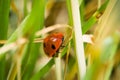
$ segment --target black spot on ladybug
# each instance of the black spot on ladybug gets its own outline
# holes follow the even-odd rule
[[[56,49],[55,45],[52,44],[51,47],[52,49]]]
[[[44,42],[43,46],[46,47],[45,43]]]
[[[64,36],[62,39],[62,43],[64,40]]]

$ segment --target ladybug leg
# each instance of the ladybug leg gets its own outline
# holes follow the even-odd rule
[[[58,54],[61,53],[60,50],[59,48],[53,56],[56,57],[58,57]]]
[[[62,39],[62,43],[64,40],[64,36]]]
[[[66,45],[62,45],[61,48],[64,48],[65,46]]]
[[[60,49],[59,49],[59,50],[55,52],[58,54],[62,52]]]
[[[55,53],[52,57],[56,57]]]
[[[59,52],[60,51],[56,52],[57,53],[52,56],[53,57],[58,57]]]
[[[62,45],[61,44],[60,50],[59,48],[56,52],[56,53],[58,57],[58,54],[62,52],[61,50],[66,46]]]
[[[65,46],[66,45],[61,45],[60,50],[64,48]]]

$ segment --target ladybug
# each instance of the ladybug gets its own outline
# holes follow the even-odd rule
[[[49,57],[53,57],[57,55],[55,54],[58,53],[60,48],[62,45],[64,39],[64,35],[63,34],[59,32],[60,33],[53,33],[46,37],[43,42],[43,46],[45,54],[49,56]]]

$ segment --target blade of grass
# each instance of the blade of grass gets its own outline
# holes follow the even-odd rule
[[[1,55],[0,58],[0,80],[4,80],[5,78],[5,55]]]
[[[18,38],[23,37],[24,37],[30,40],[29,43],[32,43],[34,39],[34,33],[39,29],[43,27],[44,16],[42,15],[45,13],[42,13],[44,9],[40,9],[45,6],[40,5],[45,1],[41,0],[43,1],[39,0],[34,0],[34,2],[31,13],[25,18],[17,29],[8,40],[6,44],[16,41]],[[39,48],[38,45],[36,49],[35,44],[33,48],[33,46],[29,46],[32,48],[30,51],[31,54],[35,53],[39,54],[38,53]],[[28,73],[28,74],[32,74],[30,73],[32,72]]]
[[[67,8],[68,8],[68,12],[69,14],[68,15],[69,15],[69,21],[71,21],[69,23],[72,27],[74,22],[74,27],[76,27],[75,30],[77,29],[81,31],[80,27],[81,26],[79,22],[80,22],[80,15],[79,15],[79,5],[78,5],[78,2],[75,0],[75,2],[71,0],[67,0]],[[83,61],[83,63],[80,62],[80,63],[78,63],[79,64],[79,74],[80,76],[79,77],[82,78],[84,75],[86,70],[86,66],[85,66],[85,59],[83,59],[84,58],[84,55],[83,55],[84,54],[84,51],[82,50],[82,58],[81,59],[83,59],[83,60],[78,60],[78,61]],[[76,34],[81,34],[79,37],[80,38],[80,36],[82,37],[82,34],[81,33],[78,33],[76,32]],[[78,52],[77,53],[81,53],[81,52],[79,52],[79,49],[77,49]],[[74,11],[74,9],[76,9],[77,8],[78,10]],[[81,45],[83,50],[83,45]],[[80,56],[78,57],[78,55],[77,55],[78,58],[79,59]],[[82,41],[79,39],[80,41],[78,43]],[[75,17],[77,15],[77,18]],[[75,20],[75,18],[78,20]],[[75,36],[74,36],[74,39],[75,39]],[[76,39],[78,36],[76,36]],[[79,27],[77,28],[77,26]],[[82,66],[84,66],[82,67]],[[80,69],[82,69],[80,70]],[[80,74],[82,74],[80,75]],[[81,75],[83,75],[81,76]],[[82,1],[82,0],[81,0]],[[71,5],[72,4],[72,5]],[[77,5],[77,6],[76,6]],[[75,7],[74,6],[75,6]],[[73,8],[74,7],[74,8]],[[77,12],[77,13],[76,12]],[[76,25],[77,24],[77,25]],[[79,31],[78,32],[79,32]],[[82,38],[81,38],[82,39]],[[74,40],[75,41],[75,40]],[[83,70],[83,71],[82,71]]]
[[[10,4],[10,0],[0,0],[0,40],[6,40],[7,38],[8,25],[9,17],[9,12]],[[0,80],[5,80],[5,55],[3,54],[4,55],[0,55]],[[0,48],[2,46],[0,43]]]
[[[69,26],[73,26],[73,20],[72,13],[71,4],[70,0],[67,0],[66,4],[67,2],[67,8],[68,12],[69,22],[67,22],[71,25]]]
[[[91,16],[93,17],[89,17],[91,18],[86,21],[88,22],[83,23],[82,29],[82,33],[85,34],[92,26],[94,24],[98,21],[97,20],[95,16]]]
[[[84,9],[85,11],[85,6],[84,1],[82,1],[80,7],[79,6],[80,10],[80,12],[81,16],[80,14],[81,23],[82,25],[85,21],[85,17],[84,14],[85,14]]]
[[[66,80],[67,67],[69,55],[70,51],[71,43],[70,41],[68,44],[68,49],[66,54],[66,58],[64,71],[64,77],[63,75],[64,80]]]
[[[29,55],[27,64],[26,64],[24,73],[23,74],[23,80],[29,80],[32,73],[34,69],[35,64],[39,54],[39,50],[40,44],[36,44],[32,43],[30,49],[29,47],[27,51],[29,52],[26,52],[25,56],[23,61],[25,61],[25,62],[22,63],[26,63],[25,59],[26,61],[26,57]],[[44,13],[46,1],[45,0],[41,0],[37,1],[37,0],[33,2],[33,7],[37,5],[38,5],[38,6],[37,10],[35,7],[34,9],[36,10],[34,14],[35,16],[37,12],[38,13],[40,14],[36,16],[40,16],[39,17],[40,20],[38,21],[39,23],[40,24],[36,25],[36,28],[38,25],[37,31],[38,30],[43,28],[43,23],[44,25],[43,21],[44,23]],[[39,18],[35,19],[38,20],[38,19]]]
[[[79,6],[82,4],[83,0],[78,0],[79,2]]]
[[[115,28],[114,27],[116,22],[117,23],[117,20],[119,18],[119,16],[116,16],[119,9],[115,8],[116,4],[117,4],[117,0],[111,1],[109,2],[109,5],[107,6],[106,10],[105,10],[104,15],[102,16],[102,20],[100,22],[98,26],[101,26],[101,28],[100,27],[97,27],[95,34],[96,34],[97,38],[95,39],[101,40],[104,39],[105,36],[109,33],[109,31],[114,31]],[[109,27],[105,27],[109,25]],[[98,33],[97,35],[96,33]],[[116,10],[117,9],[117,10]],[[109,29],[108,28],[109,28]],[[99,31],[98,30],[99,30]],[[98,31],[98,32],[97,31]]]
[[[120,35],[120,34],[117,34],[116,33],[119,27],[120,23],[119,24],[120,19],[119,14],[119,9],[120,5],[119,7],[120,1],[118,0],[113,0],[115,1],[110,1],[101,20],[101,22],[98,26],[98,29],[95,31],[99,34],[95,37],[97,37],[94,46],[94,47],[99,48],[97,50],[94,48],[93,50],[89,50],[89,53],[92,53],[92,56],[95,56],[95,54],[102,54],[97,57],[98,58],[100,58],[91,62],[94,62],[94,64],[91,64],[91,66],[89,70],[88,69],[87,73],[85,77],[85,80],[89,80],[87,79],[93,80],[95,78],[99,79],[102,74],[102,80],[104,79],[105,80],[109,80],[111,72],[112,72],[114,62],[113,64],[113,58],[115,54],[118,47],[118,46],[120,39],[119,35]],[[99,32],[98,33],[97,31],[101,31]]]
[[[17,70],[17,66],[16,63],[13,63],[10,70],[10,73],[12,73],[12,74],[8,74],[7,80],[14,80],[16,75]]]
[[[98,4],[97,2],[98,7],[97,8],[99,9],[101,5],[101,0],[98,0]]]
[[[108,67],[105,74],[105,80],[110,80],[110,76],[114,65],[113,60],[114,57],[118,46],[120,39],[120,35],[119,37],[120,34],[116,33],[115,34],[114,33],[112,37],[110,37],[106,40],[104,46],[105,44],[105,49],[103,46],[104,49],[101,56],[101,60],[103,60],[103,62],[107,61],[107,60],[111,62]]]
[[[55,62],[54,63],[54,58],[52,58],[46,65],[33,75],[31,79],[29,80],[40,80],[51,68],[54,64]],[[63,49],[61,57],[62,56],[64,56],[67,51],[68,47],[68,45]]]
[[[103,44],[102,47],[102,51],[100,57],[93,62],[95,63],[91,65],[88,69],[84,78],[84,80],[90,80],[88,79],[93,80],[95,80],[100,79],[99,74],[100,76],[100,72],[104,70],[104,72],[102,72],[102,79],[107,80],[109,80],[111,72],[112,72],[113,64],[113,60],[115,53],[117,49],[120,38],[119,34],[117,34],[115,33],[114,35],[106,38],[102,44]],[[108,62],[110,63],[105,63]],[[106,64],[108,65],[105,65]]]
[[[26,41],[25,39],[19,40],[18,43],[21,43],[21,44],[17,44],[17,47],[16,50],[14,51],[15,52],[15,55],[13,56],[13,60],[12,60],[13,62],[12,63],[12,65],[8,75],[7,80],[14,80],[16,76],[16,74],[18,74],[18,76],[17,76],[17,80],[21,80],[21,55],[23,50],[25,50],[23,49],[25,45]],[[22,43],[21,43],[22,42]]]
[[[55,63],[53,57],[47,64],[34,75],[30,80],[40,80],[41,78],[42,77],[48,72],[53,65]]]
[[[40,44],[33,44],[32,43],[31,48],[33,47],[33,49],[31,49],[29,55],[25,55],[28,56],[29,56],[28,59],[29,60],[24,62],[25,63],[26,62],[26,65],[22,65],[24,66],[23,70],[24,69],[23,73],[22,80],[29,80],[34,69],[36,62],[37,59],[39,55],[39,50]]]
[[[29,0],[24,0],[24,10],[23,8],[24,12],[24,17],[26,17],[28,13],[27,6],[27,1]]]
[[[84,52],[83,44],[82,35],[82,30],[80,18],[79,7],[78,0],[71,0],[72,11],[73,17],[74,28],[75,32],[74,31],[75,35],[75,46],[77,59],[78,63],[79,77],[80,79],[84,79],[83,78],[86,72],[86,66]]]
[[[6,40],[7,38],[8,27],[9,15],[10,1],[11,0],[0,0],[0,40]]]
[[[62,72],[61,67],[61,57],[59,56],[58,58],[54,58],[56,70],[56,79],[59,80],[63,80],[62,75],[62,74],[61,70]],[[60,52],[60,54],[61,54],[61,53]]]
[[[99,13],[103,12],[107,6],[107,5],[109,1],[110,0],[106,0],[106,2],[102,5],[101,6],[89,19],[84,23],[83,22],[82,29],[82,33],[85,34],[92,26],[92,25],[96,23],[98,19],[96,17]]]
[[[18,37],[18,33],[21,37],[22,36],[29,38],[30,36],[29,35],[33,34],[36,30],[39,30],[37,29],[44,27],[42,26],[43,24],[43,19],[41,22],[41,18],[45,17],[40,15],[43,15],[43,13],[41,13],[42,9],[40,9],[40,5],[36,5],[32,7],[32,10],[30,14],[25,17],[25,18],[16,30],[8,40],[6,44],[12,42],[16,41],[19,36]],[[33,1],[35,2],[37,0]],[[42,3],[44,2],[42,1],[41,1]],[[39,1],[38,3],[40,3]],[[31,33],[32,31],[33,33]],[[40,27],[41,26],[43,27]]]

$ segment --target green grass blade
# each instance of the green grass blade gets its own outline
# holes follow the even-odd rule
[[[30,80],[40,80],[41,78],[42,77],[48,72],[53,65],[54,63],[54,58],[52,58],[47,64],[34,75]]]
[[[5,80],[5,55],[1,55],[0,58],[0,80]]]
[[[115,1],[110,1],[104,13],[102,19],[100,24],[99,22],[98,29],[96,29],[97,34],[98,33],[96,40],[97,44],[96,42],[92,47],[93,47],[93,46],[97,48],[97,49],[94,48],[91,52],[89,50],[90,54],[92,52],[94,54],[99,54],[97,58],[97,59],[94,60],[90,67],[87,71],[87,73],[85,77],[84,76],[85,80],[91,79],[89,80],[96,80],[101,78],[101,80],[110,80],[111,75],[114,64],[114,58],[116,57],[114,57],[118,48],[119,43],[120,39],[120,33],[118,31],[120,23],[119,24],[120,18],[119,13],[120,1],[118,0],[113,0]],[[96,51],[94,50],[98,50],[99,51]],[[109,27],[106,27],[107,26]]]
[[[79,5],[81,5],[84,0],[77,0],[79,1]]]
[[[6,40],[7,38],[8,27],[9,15],[10,1],[11,0],[0,0],[0,40]]]
[[[29,43],[31,44],[30,49],[29,47],[27,51],[29,51],[25,53],[26,57],[24,57],[23,61],[24,61],[26,62],[22,62],[25,63],[27,62],[25,60],[28,55],[29,55],[27,64],[25,67],[24,64],[23,65],[25,69],[23,76],[23,80],[29,80],[32,73],[34,69],[36,62],[37,59],[39,55],[39,50],[40,44],[38,43],[39,44]],[[35,3],[37,2],[33,2],[33,8],[33,9],[37,9],[35,8],[34,7],[35,5],[39,5],[39,9],[35,11],[37,12],[34,13],[32,14],[36,15],[36,13],[39,13],[40,18],[39,23],[39,27],[36,29],[38,30],[42,28],[43,28],[44,16],[45,5],[46,1],[44,0],[40,0],[40,4],[37,3],[39,2]],[[37,24],[36,26],[38,26]]]
[[[31,80],[40,80],[51,68],[54,64],[55,64],[54,59],[53,57],[50,61],[49,59],[49,62],[42,68],[32,76]],[[67,51],[68,47],[68,45],[66,45],[66,46],[62,51],[62,55],[60,56],[64,56]]]
[[[110,63],[106,71],[105,75],[105,79],[103,80],[110,80],[110,76],[113,68],[114,63],[112,63],[113,61],[113,59],[117,50],[120,38],[119,34],[117,33],[116,33],[111,37],[110,37],[106,40],[104,45],[106,46],[102,48],[104,48],[103,52],[101,56],[101,60],[104,62],[108,60],[109,62],[110,60],[111,64]]]
[[[29,80],[31,75],[33,71],[37,60],[39,55],[39,50],[40,44],[32,44],[31,47],[30,53],[28,59],[28,61],[26,65],[22,65],[26,68],[23,70],[25,70],[23,76],[23,80]],[[27,54],[27,56],[28,56],[28,55]]]
[[[88,69],[84,78],[84,80],[90,80],[88,79],[92,80],[96,80],[96,78],[99,79],[100,77],[99,78],[100,72],[102,72],[102,69],[103,71],[105,67],[105,72],[101,75],[105,75],[104,76],[102,79],[107,80],[109,80],[110,76],[113,66],[113,61],[112,63],[113,59],[113,58],[117,49],[120,38],[119,34],[117,34],[115,33],[114,35],[109,37],[104,40],[102,47],[103,47],[102,50],[100,58],[97,59],[93,62],[95,63],[91,65],[89,69]],[[106,69],[105,62],[107,64],[107,68]],[[106,62],[112,62],[108,64]]]
[[[42,28],[43,26],[43,20],[41,20],[41,17],[43,19],[43,16],[44,18],[42,11],[45,9],[41,9],[41,5],[42,6],[44,7],[42,3],[45,1],[41,0],[41,1],[38,0],[38,3],[36,0],[33,2],[37,5],[33,5],[33,7],[31,13],[27,16],[26,17],[22,22],[20,25],[17,29],[8,40],[7,43],[13,42],[17,40],[17,38],[21,36],[28,37],[29,39],[30,36],[29,35],[33,34],[35,31]],[[33,33],[31,33],[32,31]],[[40,3],[42,4],[39,4]]]
[[[17,29],[8,40],[6,44],[16,41],[17,39],[21,37],[25,37],[25,38],[29,39],[29,43],[27,44],[32,43],[33,43],[34,36],[35,32],[42,28],[43,28],[44,15],[45,5],[45,0],[34,0],[33,2],[32,9],[31,13],[27,16],[25,18]],[[30,46],[30,47],[24,54],[28,54],[27,53],[28,50],[30,51],[29,53],[35,56],[33,56],[34,59],[32,63],[33,64],[35,64],[35,62],[37,58],[35,58],[39,52],[37,51],[39,51],[39,47],[38,44],[34,44]],[[24,73],[27,73],[29,76],[27,78],[29,77],[32,71],[34,66],[35,65],[32,65],[33,67],[29,66],[31,67],[27,70],[25,71],[28,71]],[[30,55],[25,55],[28,56]],[[26,61],[25,63],[27,64]],[[30,63],[29,61],[28,64]],[[28,70],[31,69],[30,71]],[[8,73],[11,74],[13,73]],[[26,76],[25,74],[24,76]],[[37,54],[34,54],[35,53]]]
[[[67,7],[69,20],[69,25],[72,26],[73,26],[73,22],[72,13],[71,4],[70,0],[67,0],[66,3],[67,3]]]
[[[0,40],[6,40],[7,38],[8,27],[9,15],[10,1],[11,0],[0,0]],[[5,61],[6,63],[5,59],[5,55],[3,54],[4,55],[0,55],[0,80],[5,80]],[[0,46],[2,46],[1,43]]]
[[[98,19],[96,18],[97,14],[98,14],[104,11],[109,1],[110,0],[106,0],[106,2],[93,14],[84,24],[83,22],[82,29],[82,33],[85,34],[92,26],[92,25],[96,23]]]
[[[27,7],[27,1],[29,0],[24,0],[24,17],[27,16],[28,12]]]
[[[85,6],[84,1],[82,1],[80,7],[79,6],[80,10],[80,15],[81,13],[80,17],[81,19],[81,23],[82,25],[85,21],[85,15],[84,17],[85,12],[84,9],[85,11]]]
[[[88,18],[88,21],[84,23],[83,24],[82,29],[82,33],[85,34],[92,26],[94,24],[98,21],[97,20],[95,16],[92,16],[92,18],[91,16],[89,20]]]

